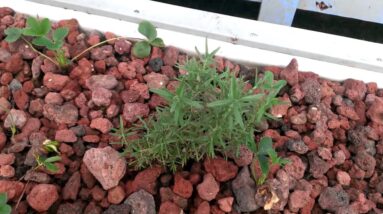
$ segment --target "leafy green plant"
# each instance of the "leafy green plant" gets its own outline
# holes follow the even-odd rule
[[[61,157],[59,156],[54,156],[46,158],[40,155],[35,155],[35,159],[37,163],[37,167],[36,165],[35,169],[42,167],[43,167],[49,171],[53,172],[57,172],[58,168],[57,167],[54,163],[60,161],[61,159]]]
[[[140,118],[141,123],[127,129],[120,123],[120,128],[115,130],[115,134],[121,137],[121,143],[125,144],[125,152],[133,158],[132,164],[139,168],[146,167],[154,163],[159,163],[175,171],[178,166],[184,166],[190,158],[197,161],[207,156],[213,157],[218,153],[225,154],[229,151],[235,151],[238,156],[240,145],[246,145],[263,160],[267,153],[275,163],[279,160],[276,152],[266,148],[272,148],[268,144],[257,146],[254,140],[255,125],[267,118],[274,118],[267,112],[270,107],[279,103],[276,95],[285,84],[284,80],[274,81],[272,72],[265,72],[263,78],[256,79],[254,87],[249,90],[245,90],[245,83],[241,78],[237,78],[227,68],[223,73],[218,73],[215,67],[214,56],[218,49],[210,53],[206,46],[206,55],[198,54],[198,58],[191,58],[180,68],[188,72],[178,78],[179,85],[174,92],[163,89],[150,90],[168,100],[169,105],[157,109],[157,114],[146,121]],[[128,139],[128,135],[139,135],[140,139]],[[267,168],[263,167],[265,174]]]
[[[142,21],[139,25],[138,30],[141,34],[145,36],[147,39],[142,41],[136,42],[133,47],[132,52],[136,57],[140,58],[144,58],[150,55],[151,51],[151,46],[162,47],[164,47],[164,43],[162,39],[157,37],[157,31],[154,25],[151,23],[147,21]]]
[[[57,147],[59,146],[59,142],[57,141],[52,140],[48,139],[44,141],[42,145],[44,150],[47,152],[54,152],[58,154],[59,154],[58,148]]]
[[[7,194],[6,192],[2,192],[1,194],[0,192],[0,214],[10,214],[12,210],[11,206],[7,204]]]
[[[255,157],[251,165],[253,177],[258,185],[263,184],[267,177],[269,173],[270,167],[270,161],[272,165],[273,164],[281,165],[282,166],[290,162],[286,159],[279,157],[276,151],[273,149],[272,144],[272,139],[269,137],[263,137],[258,144],[255,144],[249,145],[249,149],[255,154]],[[262,173],[262,175],[258,177],[254,171],[255,167],[258,162]]]
[[[68,28],[62,27],[58,28],[54,30],[51,30],[51,22],[46,18],[40,20],[36,18],[32,17],[28,17],[26,21],[26,27],[22,29],[20,28],[8,28],[3,32],[8,36],[4,40],[11,43],[17,41],[20,37],[26,42],[33,48],[32,44],[38,46],[44,47],[55,52],[56,61],[38,51],[34,49],[35,50],[59,66],[59,67],[64,68],[69,65],[69,60],[65,58],[64,52],[62,49],[64,42],[65,37],[67,36],[69,31]],[[32,37],[31,44],[24,36]]]

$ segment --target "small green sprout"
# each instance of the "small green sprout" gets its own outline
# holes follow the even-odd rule
[[[149,56],[151,52],[151,46],[162,47],[164,47],[164,43],[162,39],[157,37],[157,31],[154,25],[151,23],[147,21],[142,21],[139,25],[138,31],[148,39],[146,40],[140,41],[135,43],[133,47],[132,51],[134,55],[135,56],[139,58],[144,58]]]
[[[48,139],[43,142],[43,149],[47,152],[54,152],[58,154],[59,154],[58,148],[57,147],[59,146],[59,142],[52,140]]]
[[[1,194],[0,192],[0,214],[10,214],[12,210],[11,206],[7,204],[7,194],[6,192],[2,192]]]
[[[43,167],[49,171],[53,172],[57,172],[58,171],[58,167],[53,163],[60,161],[61,159],[61,157],[59,156],[54,156],[46,158],[39,155],[35,155],[35,159],[37,163],[37,167],[36,165],[35,169],[42,167]]]
[[[263,184],[267,177],[269,173],[270,167],[270,162],[271,160],[271,164],[276,164],[282,166],[290,162],[286,159],[280,157],[279,158],[277,153],[272,146],[272,139],[269,137],[263,137],[257,145],[255,143],[253,144],[248,145],[248,147],[255,155],[252,166],[251,166],[253,171],[256,163],[258,162],[261,169],[262,174],[261,176],[257,178],[255,174],[255,172],[253,172],[253,176],[256,181],[257,184],[259,185]]]

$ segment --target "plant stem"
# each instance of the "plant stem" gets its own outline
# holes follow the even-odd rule
[[[58,63],[50,57],[41,52],[34,48],[32,44],[26,39],[23,37],[21,37],[29,46],[32,50],[36,52],[40,55],[44,57],[49,60],[57,66],[60,67]]]
[[[114,38],[108,39],[91,46],[86,49],[71,59],[70,61],[73,62],[79,58],[81,56],[92,49],[96,47],[109,42],[112,41],[120,39],[126,39],[132,41],[139,41],[143,39],[128,37],[116,37]]]

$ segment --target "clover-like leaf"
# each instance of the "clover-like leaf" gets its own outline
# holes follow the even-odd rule
[[[34,38],[32,41],[32,44],[39,46],[45,46],[43,47],[51,46],[53,45],[52,41],[45,37],[36,37],[38,38]]]
[[[2,192],[1,194],[0,192],[0,204],[6,204],[7,202],[7,193],[6,192]]]
[[[147,21],[142,21],[139,25],[138,31],[146,37],[149,41],[153,41],[157,36],[157,32],[155,26],[151,23]]]
[[[58,167],[54,164],[49,162],[46,162],[44,165],[46,169],[52,172],[57,172],[58,171]]]
[[[165,47],[165,45],[162,39],[160,38],[155,38],[154,40],[149,43],[153,46],[160,47]]]
[[[44,36],[48,33],[51,27],[51,21],[50,23],[49,19],[45,18],[40,21],[37,19],[33,17],[29,17],[27,20],[27,27],[23,30],[23,34],[27,36],[38,36],[36,37]]]
[[[151,47],[149,43],[146,41],[140,41],[136,43],[135,43],[132,50],[134,56],[135,56],[139,58],[144,58],[149,56],[151,51]]]
[[[69,31],[68,28],[63,27],[59,27],[61,28],[58,28],[54,31],[52,35],[52,39],[55,41],[61,41],[67,36]]]
[[[0,204],[0,214],[10,214],[12,211],[12,209],[10,205],[6,204]]]
[[[4,31],[5,35],[7,35],[5,39],[5,41],[9,42],[10,43],[17,41],[21,36],[22,34],[22,29],[18,28],[9,28]]]

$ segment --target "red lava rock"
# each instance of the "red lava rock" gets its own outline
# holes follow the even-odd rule
[[[118,81],[116,79],[113,75],[93,75],[88,79],[86,81],[86,86],[91,90],[97,89],[97,88],[101,87],[109,90],[114,88],[118,85]]]
[[[66,200],[70,199],[75,201],[77,198],[77,196],[81,186],[81,175],[78,171],[72,174],[72,175],[67,182],[62,190],[63,199]]]
[[[50,104],[45,104],[43,107],[43,113],[45,117],[51,120],[53,120],[57,123],[62,124],[67,124],[76,123],[78,118],[78,110],[73,104],[67,103],[63,105],[62,106]]]
[[[11,104],[10,103],[6,98],[2,97],[0,97],[0,106],[2,106],[2,108],[0,108],[0,115],[2,115],[6,113],[6,110],[4,109],[9,109],[11,108]]]
[[[7,49],[3,48],[0,47],[0,62],[7,62],[11,56],[11,54]]]
[[[113,93],[109,90],[101,87],[97,88],[95,88],[92,92],[92,98],[91,98],[94,104],[98,106],[109,106],[111,102],[112,94]]]
[[[195,213],[196,214],[210,214],[210,206],[208,202],[204,201],[201,203],[200,203]]]
[[[125,175],[126,165],[125,160],[121,158],[118,152],[109,146],[104,148],[93,148],[86,151],[83,160],[84,163],[93,175],[101,184],[105,190],[107,190],[117,186],[121,178]]]
[[[27,199],[28,204],[34,209],[39,212],[43,212],[48,210],[51,206],[59,197],[57,190],[55,186],[51,184],[39,184],[35,186],[34,186],[30,193],[28,194]]]
[[[98,143],[100,141],[100,137],[97,135],[86,135],[81,138],[86,142],[91,143]]]
[[[104,118],[96,118],[91,121],[90,127],[98,130],[105,134],[109,132],[113,127],[113,125],[108,119]]]
[[[0,180],[0,192],[6,192],[9,201],[14,201],[18,199],[22,193],[24,188],[24,184],[22,182],[16,181]]]
[[[225,212],[228,213],[232,211],[232,207],[234,200],[234,198],[232,197],[227,197],[219,199],[217,203],[218,203],[220,209]]]
[[[179,207],[175,204],[169,201],[167,201],[162,203],[161,203],[159,211],[159,214],[178,214],[182,213],[182,211],[180,207]]]
[[[338,183],[342,185],[343,186],[349,186],[351,181],[351,177],[350,176],[347,172],[343,171],[338,171],[336,176],[337,178]]]
[[[218,193],[220,188],[219,184],[215,179],[211,173],[207,173],[209,174],[205,174],[204,177],[203,181],[201,184],[197,185],[197,190],[199,197],[207,201],[210,201],[214,199]]]
[[[157,73],[151,72],[153,73],[148,74],[143,77],[147,84],[150,89],[156,89],[165,88],[169,81],[169,78],[165,75]]]
[[[23,69],[24,65],[24,62],[22,58],[22,54],[18,53],[17,54],[13,54],[12,56],[8,58],[6,64],[5,62],[5,67],[4,67],[6,71],[10,72],[15,74]]]
[[[193,186],[190,181],[183,178],[180,174],[176,174],[174,179],[175,179],[174,183],[173,192],[177,194],[182,197],[186,198],[190,198],[193,192]]]
[[[114,204],[118,204],[122,202],[122,201],[125,197],[125,192],[124,188],[120,186],[117,186],[109,190],[108,191],[107,199],[109,203]]]
[[[343,82],[343,85],[345,89],[345,96],[354,101],[359,100],[363,100],[367,91],[367,87],[366,86],[362,81],[350,79],[348,79]]]
[[[173,66],[176,65],[179,53],[179,50],[177,48],[173,47],[167,47],[164,53],[164,55],[163,60],[165,65]]]
[[[14,177],[15,173],[15,169],[12,166],[8,165],[4,165],[0,166],[0,177],[6,178],[10,178]]]
[[[120,96],[124,103],[133,103],[137,101],[140,97],[140,93],[139,92],[135,90],[129,89],[130,90],[125,90],[120,93]]]
[[[306,124],[307,121],[306,112],[301,112],[303,113],[300,113],[291,117],[290,118],[290,122],[293,124],[297,125],[301,125]]]
[[[290,194],[288,204],[290,211],[297,212],[302,208],[306,206],[306,205],[310,200],[310,192],[298,190],[296,190]]]
[[[88,39],[87,38],[87,42],[90,46],[98,44],[100,41],[100,34],[99,36],[97,32],[91,32]]]
[[[349,106],[341,106],[337,107],[337,112],[341,115],[346,117],[352,120],[355,120],[356,121],[360,119],[354,108],[353,108]]]
[[[308,157],[310,165],[310,172],[313,176],[314,178],[318,178],[322,176],[330,169],[330,165],[325,161],[318,156],[315,152],[310,152],[308,155]]]
[[[310,78],[306,79],[305,79],[301,85],[302,90],[305,95],[304,98],[305,98],[305,102],[309,104],[316,104],[320,103],[321,99],[321,94],[320,89],[321,91],[321,87],[320,83],[315,79]]]
[[[322,147],[319,147],[317,151],[319,156],[324,160],[331,160],[332,158],[332,156],[331,149],[326,148]]]
[[[29,101],[29,96],[22,90],[18,90],[14,92],[13,93],[13,97],[17,107],[22,110],[23,110],[27,109]]]
[[[48,104],[52,104],[61,105],[63,102],[64,101],[62,97],[59,93],[53,92],[49,92],[45,97],[44,101]]]
[[[97,185],[93,187],[91,191],[91,195],[94,200],[96,201],[100,201],[105,197],[106,193],[104,190]]]
[[[233,159],[237,166],[241,167],[244,166],[250,165],[253,159],[253,152],[250,151],[247,147],[242,145],[243,146],[240,146],[238,157],[233,151],[234,154],[229,154],[232,159],[233,157]]]
[[[236,177],[238,171],[238,167],[231,162],[224,159],[220,157],[216,157],[218,158],[214,158],[210,159],[210,158],[205,159],[204,163],[204,167],[206,171],[206,172],[210,173],[214,176],[217,181],[221,182],[225,182],[231,179],[235,178],[235,175]]]
[[[283,69],[280,73],[280,78],[286,80],[288,84],[292,86],[297,84],[298,82],[298,63],[296,59],[292,59],[290,63],[288,64],[286,68]]]
[[[68,28],[70,32],[77,31],[79,28],[79,24],[77,20],[75,19],[69,19],[67,20],[61,20],[58,22],[58,26],[60,27],[64,27]]]
[[[140,96],[144,99],[149,99],[150,97],[149,93],[149,89],[147,85],[142,83],[138,83],[131,85],[132,86],[128,89],[134,90],[139,92]]]
[[[6,72],[1,75],[0,84],[3,85],[9,85],[13,79],[13,77],[12,73],[8,72]]]
[[[74,154],[74,151],[72,147],[62,142],[61,142],[59,147],[59,151],[69,157]]]
[[[302,178],[303,178],[305,170],[306,170],[306,166],[299,157],[295,155],[292,155],[287,158],[290,160],[290,163],[289,163],[284,166],[285,171],[292,177],[298,180]]]
[[[73,143],[77,141],[77,137],[73,131],[69,129],[64,129],[62,130],[57,130],[55,136],[55,140],[59,142],[66,142]]]
[[[130,80],[135,78],[136,76],[136,69],[132,63],[122,62],[121,61],[118,65],[118,70],[122,75],[125,78]]]
[[[309,107],[307,114],[307,118],[309,122],[314,123],[315,123],[319,120],[321,116],[321,112],[317,107],[313,106]]]
[[[59,91],[63,89],[63,88],[69,81],[70,80],[68,76],[66,76],[58,74],[51,73],[47,73],[44,75],[43,82],[44,86],[45,86],[49,89]]]
[[[321,208],[327,210],[334,212],[339,208],[348,205],[350,200],[349,196],[346,191],[344,191],[341,187],[337,186],[338,187],[328,187],[324,189],[319,198],[318,202]]]
[[[117,53],[121,55],[124,54],[128,54],[130,51],[132,45],[131,42],[130,42],[125,39],[119,39],[115,41],[114,45],[114,49]]]
[[[138,173],[134,179],[132,186],[133,192],[135,192],[139,190],[139,189],[143,189],[148,192],[152,194],[156,194],[157,181],[158,177],[164,172],[164,168],[157,166],[149,168],[148,168]]]
[[[26,123],[27,121],[27,116],[25,112],[20,110],[12,109],[11,109],[8,114],[5,120],[4,121],[4,126],[5,128],[9,128],[13,126],[17,126],[16,127],[21,129]]]
[[[129,122],[134,122],[138,120],[138,117],[147,117],[149,114],[149,108],[148,104],[136,103],[126,103],[125,105],[124,103],[123,115],[124,119]]]
[[[85,164],[82,164],[80,168],[81,177],[83,182],[85,183],[86,187],[91,188],[96,184],[96,180],[94,176],[92,174],[88,169]]]
[[[383,118],[380,116],[383,115],[383,99],[381,98],[376,98],[372,104],[368,109],[366,115],[374,122],[378,124],[383,125]]]
[[[360,152],[358,152],[355,158],[355,162],[362,170],[366,171],[366,177],[370,177],[373,173],[375,169],[376,163],[376,162],[375,158],[366,152],[364,151]]]
[[[280,118],[286,115],[288,110],[291,105],[291,102],[289,98],[287,97],[283,97],[278,99],[282,102],[287,102],[285,103],[273,106],[270,110],[270,114],[274,116],[275,117]]]
[[[0,153],[0,166],[7,165],[12,165],[14,163],[15,159],[15,155],[12,153],[8,154],[2,153]]]

